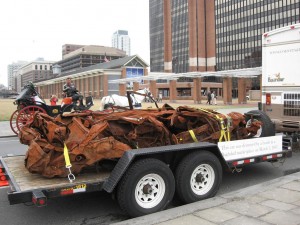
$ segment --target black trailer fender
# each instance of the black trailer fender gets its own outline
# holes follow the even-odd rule
[[[274,136],[275,134],[275,125],[266,113],[262,111],[258,110],[253,110],[243,114],[247,117],[245,118],[246,122],[246,127],[253,121],[258,121],[262,122],[262,126],[261,127],[257,132],[257,134],[253,137],[263,137]]]
[[[137,149],[126,151],[120,159],[112,171],[108,179],[104,182],[103,189],[109,193],[112,193],[126,171],[131,164],[134,160],[140,157],[150,157],[154,155],[173,153],[180,153],[178,152],[185,153],[183,152],[189,153],[192,151],[197,151],[204,150],[213,152],[219,159],[221,163],[227,165],[225,161],[216,144],[207,142],[196,142],[198,143],[193,143],[173,145]]]

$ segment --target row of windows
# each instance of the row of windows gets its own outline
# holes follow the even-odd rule
[[[262,57],[252,58],[250,56],[242,58],[237,58],[238,55],[231,55],[227,57],[221,57],[217,59],[219,65],[220,64],[230,62],[230,65],[236,65],[236,68],[241,67],[239,68],[243,68],[238,65],[256,63],[260,61]]]
[[[218,50],[223,51],[225,51],[224,47],[229,47],[232,49],[244,48],[251,47],[261,46],[261,40],[257,40],[257,37],[253,36],[254,37],[248,37],[241,39],[232,39],[228,38],[220,39],[217,40]]]
[[[218,57],[217,61],[218,63],[218,65],[224,63],[230,62],[232,66],[233,65],[236,65],[236,67],[240,67],[237,65],[241,65],[246,63],[250,64],[255,63],[256,65],[256,63],[261,61],[261,57],[257,57],[255,58],[251,56],[239,57],[237,57],[241,55],[232,54],[232,55],[225,57]],[[261,64],[262,63],[258,64],[261,65]]]
[[[272,26],[270,23],[269,29],[255,29],[251,30],[239,29],[231,31],[222,30],[218,30],[216,33],[217,38],[219,38],[223,39],[223,37],[232,40],[232,39],[236,40],[241,39],[245,39],[245,38],[254,36],[258,38],[256,39],[261,39],[261,36],[266,32],[264,31],[269,31],[269,30]],[[244,30],[243,31],[243,32],[240,31]],[[274,27],[276,27],[275,25]]]
[[[217,71],[233,69],[248,68],[260,67],[261,66],[261,62],[253,62],[241,63],[237,64],[236,62],[232,62],[228,61],[230,62],[221,63],[219,62],[216,67],[216,69]]]
[[[248,10],[243,10],[246,8],[244,7],[243,7],[237,10],[233,10],[219,9],[216,10],[216,18],[218,19],[224,17],[241,16],[247,14],[254,16],[256,16],[260,14],[264,15],[268,14],[272,14],[280,12],[298,10],[299,8],[299,2],[288,6],[280,7],[266,7],[253,8],[253,7]],[[241,14],[243,15],[238,15]]]
[[[293,12],[295,13],[293,13],[289,11],[286,17],[284,13],[280,13],[266,16],[260,16],[259,18],[255,18],[247,17],[229,20],[225,21],[225,20],[220,19],[216,25],[216,29],[221,29],[219,28],[228,29],[246,28],[248,29],[259,28],[264,27],[261,25],[267,22],[272,23],[273,25],[277,24],[281,24],[293,21],[298,18],[299,18],[299,13]]]
[[[216,0],[215,3],[217,9],[223,9],[226,11],[230,10],[231,11],[236,12],[236,10],[245,11],[252,9],[263,9],[267,10],[271,8],[284,7],[290,8],[292,6],[291,5],[299,3],[299,1],[297,0],[277,0],[269,1],[271,0],[265,1],[257,1],[254,3],[250,3],[249,5],[249,0],[237,0],[236,4],[235,1],[229,1],[223,2],[219,0]]]
[[[218,51],[216,59],[217,61],[217,66],[219,63],[230,62],[234,62],[233,64],[241,65],[246,62],[251,64],[252,63],[261,62],[261,51],[254,51],[256,50],[251,51],[250,49],[242,49],[239,51],[228,51],[223,53],[219,53]],[[257,65],[260,66],[261,64]],[[229,69],[231,68],[226,68]]]
[[[218,51],[217,56],[219,58],[235,55],[239,56],[239,58],[243,58],[251,53],[251,56],[252,58],[261,57],[261,52],[260,50],[254,51],[256,50],[252,50],[249,48],[244,48],[246,49],[233,50],[231,51],[229,50],[221,52],[222,51]]]
[[[238,37],[234,35],[228,36],[222,36],[220,35],[216,37],[218,38],[216,42],[219,44],[221,44],[220,47],[221,47],[234,44],[242,44],[247,45],[247,43],[251,42],[255,42],[259,43],[261,42],[261,38],[258,37],[262,35],[254,36]]]
[[[40,70],[43,70],[43,65],[39,65],[40,66],[38,67],[38,65],[36,65],[35,66],[35,71],[36,69],[37,71],[39,67],[39,71]],[[48,66],[46,65],[44,65],[44,70],[49,70],[48,69]],[[52,66],[50,66],[50,70],[52,70]]]

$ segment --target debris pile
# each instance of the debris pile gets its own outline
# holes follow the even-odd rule
[[[259,121],[253,121],[247,128],[244,115],[235,112],[224,115],[208,109],[197,109],[184,106],[174,109],[167,105],[158,110],[127,110],[120,112],[93,112],[91,111],[71,114],[54,118],[42,113],[36,113],[32,122],[23,127],[19,135],[21,143],[29,145],[25,161],[25,165],[28,170],[33,173],[38,173],[50,178],[56,176],[65,177],[69,174],[65,167],[64,150],[64,143],[67,146],[72,167],[72,172],[76,174],[80,173],[83,168],[91,166],[105,159],[117,159],[121,157],[126,150],[134,149],[194,142],[209,142],[216,143],[220,141],[235,140],[248,138],[256,134],[261,125]]]

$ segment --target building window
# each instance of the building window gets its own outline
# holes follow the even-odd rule
[[[47,69],[47,65],[46,64],[44,68],[45,68],[46,71]]]
[[[191,88],[177,88],[177,95],[180,96],[192,96],[191,93],[192,95],[191,91]]]
[[[35,70],[39,69],[38,68],[37,64],[36,66],[35,64]]]
[[[42,65],[40,65],[40,70],[42,70]]]

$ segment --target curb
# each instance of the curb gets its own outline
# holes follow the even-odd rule
[[[113,224],[118,225],[147,225],[156,224],[164,222],[190,214],[194,213],[194,212],[210,208],[228,203],[237,200],[244,199],[247,197],[255,195],[265,191],[276,187],[281,186],[292,181],[300,179],[300,172],[281,177],[259,184],[245,188],[225,194],[208,199],[193,203],[162,211],[144,216],[139,217],[119,222]]]
[[[0,138],[7,138],[14,137],[18,137],[18,135],[2,135],[4,136],[0,136]]]

